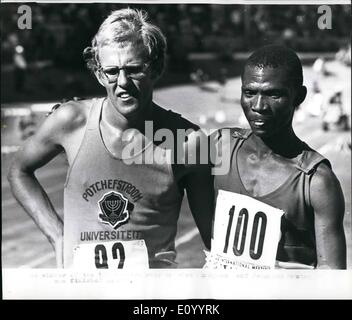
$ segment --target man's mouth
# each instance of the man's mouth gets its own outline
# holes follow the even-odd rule
[[[131,94],[126,91],[119,91],[121,92],[117,93],[117,97],[123,101],[126,101],[131,99],[134,98]]]
[[[265,126],[266,122],[265,120],[261,119],[256,119],[258,120],[253,120],[251,121],[254,126],[259,127]]]
[[[134,97],[130,95],[130,94],[126,92],[122,92],[120,93],[116,96],[119,96],[117,97],[124,101],[127,101],[133,98]]]

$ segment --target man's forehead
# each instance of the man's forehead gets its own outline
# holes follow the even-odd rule
[[[253,75],[257,75],[274,74],[272,73],[279,74],[286,74],[288,73],[288,69],[287,66],[282,65],[274,66],[262,66],[258,65],[258,66],[247,65],[246,67],[245,65],[244,73],[248,75],[253,74]]]
[[[261,67],[263,66],[246,66],[243,73],[242,78],[242,82],[246,83],[247,82],[258,81],[263,82],[267,82],[285,85],[290,83],[290,75],[287,68],[284,66],[273,67],[267,66]]]
[[[146,47],[142,41],[133,40],[129,40],[119,41],[109,40],[111,41],[106,41],[102,43],[98,46],[100,50],[101,49],[105,48],[106,49],[112,50],[127,51],[131,51],[137,53],[143,53],[146,51]]]
[[[139,58],[144,59],[147,55],[147,51],[144,45],[140,43],[130,42],[110,42],[112,43],[107,43],[99,47],[99,54],[100,58],[112,58],[115,56],[122,55],[127,56],[133,58]]]

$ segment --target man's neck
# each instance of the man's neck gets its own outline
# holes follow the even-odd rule
[[[268,137],[261,137],[255,136],[254,141],[260,145],[262,145],[258,148],[258,152],[263,153],[273,153],[281,156],[287,158],[293,158],[297,156],[302,152],[303,148],[303,143],[296,135],[291,127],[290,127],[272,136]]]
[[[113,128],[117,131],[123,132],[129,129],[136,129],[140,131],[144,131],[145,120],[149,119],[152,108],[152,102],[150,102],[150,105],[134,116],[128,118],[121,114],[116,109],[111,103],[109,99],[106,99],[103,104],[102,117],[102,121],[106,123],[109,127]]]

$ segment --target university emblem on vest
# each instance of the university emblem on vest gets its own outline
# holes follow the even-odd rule
[[[129,213],[127,209],[128,203],[128,199],[121,194],[113,191],[104,195],[98,202],[101,212],[99,215],[99,217],[103,223],[110,224],[113,228],[117,228],[128,221],[129,217]]]

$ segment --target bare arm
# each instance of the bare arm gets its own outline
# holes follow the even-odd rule
[[[324,164],[318,167],[316,173],[312,176],[310,191],[312,205],[314,210],[317,257],[317,268],[326,269],[346,269],[346,241],[344,231],[343,222],[345,207],[344,198],[340,184],[334,173]]]
[[[63,224],[62,220],[54,208],[47,194],[35,176],[35,171],[39,168],[43,166],[65,149],[59,143],[68,128],[66,124],[72,116],[68,107],[65,111],[62,106],[46,119],[34,135],[30,137],[22,148],[15,156],[9,171],[8,178],[13,194],[24,209],[32,218],[44,234],[55,249],[58,267],[62,267],[63,263],[63,250],[62,246],[63,230]]]
[[[198,228],[203,241],[206,247],[210,250],[212,223],[214,211],[214,190],[213,177],[211,173],[211,166],[210,166],[208,138],[203,132],[199,131],[197,134],[191,134],[188,138],[186,153],[186,159],[189,159],[188,154],[192,152],[197,154],[196,159],[197,159],[196,164],[187,164],[186,167],[189,172],[185,177],[185,187],[190,208],[196,224]]]
[[[211,171],[209,167],[203,165],[186,177],[186,189],[189,205],[193,216],[203,241],[206,247],[210,250],[211,241],[211,237],[212,223],[214,211],[214,196],[213,179],[211,175]]]

